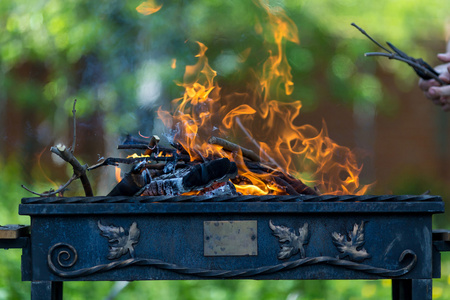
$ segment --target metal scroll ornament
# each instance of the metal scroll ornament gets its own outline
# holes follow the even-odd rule
[[[98,222],[98,226],[102,236],[108,238],[110,249],[108,259],[117,259],[130,252],[131,258],[124,260],[116,260],[110,263],[98,265],[92,267],[75,270],[73,268],[78,259],[78,254],[75,248],[68,244],[58,243],[51,247],[48,253],[47,263],[53,273],[63,278],[71,278],[82,277],[132,266],[143,266],[166,270],[185,275],[207,278],[246,278],[261,275],[266,275],[310,265],[326,264],[374,275],[388,277],[399,277],[411,271],[417,263],[417,255],[411,250],[406,250],[401,253],[398,263],[406,263],[404,267],[394,270],[379,268],[360,263],[371,256],[361,247],[364,243],[364,222],[359,225],[355,224],[352,231],[346,237],[336,232],[332,233],[333,242],[341,254],[337,257],[326,256],[312,257],[306,257],[305,245],[310,241],[309,225],[305,223],[299,230],[298,234],[293,230],[284,226],[276,226],[270,221],[269,226],[282,245],[278,255],[278,259],[287,259],[300,252],[300,259],[285,262],[278,264],[249,269],[227,270],[222,270],[195,268],[186,267],[156,259],[136,258],[134,254],[134,248],[139,240],[140,232],[135,221],[130,227],[128,231],[114,225],[105,226]],[[349,256],[350,260],[342,259]]]

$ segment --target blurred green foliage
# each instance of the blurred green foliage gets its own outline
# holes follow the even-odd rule
[[[144,108],[151,111],[156,104],[161,105],[178,96],[181,90],[172,81],[182,79],[184,66],[194,62],[197,49],[196,40],[209,47],[208,54],[212,67],[217,69],[221,84],[228,86],[234,84],[237,91],[247,75],[244,67],[256,67],[268,56],[262,45],[264,38],[255,32],[255,23],[267,21],[265,12],[251,1],[171,1],[163,4],[162,9],[153,15],[145,16],[135,12],[140,1],[37,0],[33,1],[7,1],[0,3],[0,57],[1,71],[7,96],[24,109],[37,109],[51,117],[66,99],[79,98],[79,114],[89,115],[97,111],[120,114]],[[377,60],[363,57],[364,52],[379,49],[349,24],[355,22],[380,41],[388,40],[409,53],[435,62],[434,53],[427,52],[430,43],[444,43],[444,27],[450,5],[445,1],[398,0],[394,1],[356,1],[348,0],[311,2],[313,1],[269,1],[270,6],[282,7],[299,28],[300,44],[287,43],[286,49],[296,87],[292,98],[302,100],[306,109],[314,109],[320,99],[317,90],[326,86],[342,101],[350,103],[356,101],[369,102],[383,107],[382,102],[387,100],[378,78],[374,74]],[[162,84],[159,98],[147,106],[139,102],[139,85],[144,83],[149,72],[153,73],[153,79]],[[396,75],[403,86],[415,85],[414,75],[404,64],[380,59],[380,66]],[[111,131],[134,129],[130,123],[118,124],[114,118],[106,121],[106,128]],[[246,62],[238,63],[239,55],[248,48],[252,50]],[[171,59],[177,59],[177,69],[170,69]],[[30,63],[34,68],[20,69]]]
[[[101,112],[105,133],[137,132],[146,122],[156,105],[166,105],[183,91],[173,82],[182,80],[185,65],[194,64],[198,40],[209,47],[208,55],[211,66],[218,71],[218,78],[221,86],[238,90],[244,87],[244,79],[248,76],[247,67],[259,67],[268,54],[263,48],[264,38],[255,31],[255,24],[266,21],[265,12],[251,1],[219,0],[165,1],[161,10],[150,16],[139,15],[135,9],[142,1],[112,0],[108,1],[72,0],[1,0],[0,6],[0,110],[4,101],[23,111],[31,111],[50,121],[55,128],[66,127],[72,104],[68,99],[78,98],[77,108],[79,115],[88,116]],[[382,0],[378,1],[334,0],[311,1],[303,0],[268,1],[272,7],[282,7],[299,28],[300,45],[287,42],[286,51],[295,82],[293,99],[301,99],[306,110],[315,110],[321,98],[320,91],[327,88],[338,100],[349,105],[356,101],[378,106],[381,110],[392,109],[395,105],[383,105],[384,101],[396,101],[385,89],[376,74],[377,67],[394,74],[399,88],[410,89],[417,83],[415,75],[405,64],[363,57],[363,52],[380,50],[350,25],[354,21],[379,41],[390,41],[411,55],[436,63],[435,53],[429,51],[429,46],[445,48],[445,23],[450,13],[450,2],[441,0]],[[240,281],[187,281],[133,282],[124,289],[117,299],[141,298],[174,299],[354,299],[386,299],[390,297],[390,281]],[[0,188],[2,195],[0,210],[0,224],[28,223],[27,218],[16,215],[19,199],[29,195],[17,188],[25,180],[16,158],[9,156],[7,161],[0,160]],[[0,299],[29,299],[29,283],[20,281],[20,251],[11,250],[0,255]],[[110,282],[87,283],[72,282],[64,284],[67,299],[105,298],[114,284]],[[434,299],[450,299],[449,278],[445,275],[441,280],[435,280]],[[241,62],[240,57],[249,47],[251,51],[247,60]],[[450,262],[443,263],[443,273],[450,274]],[[159,91],[154,95],[148,93],[147,85]],[[410,192],[412,179],[406,184],[405,193]],[[169,67],[176,58],[176,68]]]

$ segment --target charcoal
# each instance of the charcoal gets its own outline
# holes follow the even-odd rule
[[[230,161],[226,158],[219,159],[196,165],[188,168],[175,170],[174,172],[162,175],[157,178],[155,178],[141,190],[136,193],[148,196],[172,195],[180,195],[184,193],[196,190],[198,191],[209,187],[218,182],[225,182],[237,175],[237,167],[235,163]]]
[[[193,189],[193,188],[206,186],[212,182],[217,181],[225,181],[236,176],[237,174],[237,167],[235,163],[226,158],[221,158],[205,163],[194,166],[190,172],[183,179],[183,186],[187,189]]]
[[[150,183],[151,180],[150,173],[147,169],[143,169],[147,161],[144,161],[136,165],[135,165],[131,171],[125,174],[121,181],[113,188],[107,196],[133,196],[146,185]]]

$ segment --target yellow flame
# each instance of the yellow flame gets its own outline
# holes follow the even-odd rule
[[[119,167],[115,166],[115,178],[117,182],[120,182],[121,181],[123,177],[121,175],[121,169]]]
[[[132,155],[128,155],[127,158],[139,158],[150,157],[150,155],[141,154],[133,153]]]
[[[144,15],[149,15],[157,12],[161,9],[163,5],[157,5],[155,1],[153,0],[147,0],[139,5],[136,9],[137,11],[138,12]]]
[[[48,148],[43,148],[41,152],[37,155],[37,165],[42,175],[45,179],[53,185],[55,189],[58,189],[58,185],[52,180],[49,178],[42,167],[41,161],[42,157],[42,156],[47,149]]]
[[[369,186],[360,186],[359,179],[361,168],[357,163],[354,155],[348,148],[338,145],[328,137],[326,126],[319,130],[310,125],[298,125],[302,101],[290,99],[294,85],[290,67],[285,52],[285,41],[299,44],[298,31],[293,21],[289,19],[281,8],[271,7],[262,0],[257,4],[267,15],[267,24],[258,23],[255,29],[264,36],[269,55],[259,71],[253,71],[257,76],[257,86],[245,92],[222,95],[221,90],[215,80],[217,73],[210,67],[206,53],[208,48],[204,44],[197,42],[199,46],[198,60],[196,65],[186,66],[183,83],[177,84],[185,89],[183,97],[173,100],[173,114],[159,108],[158,116],[168,128],[178,128],[174,138],[189,154],[192,160],[210,156],[218,156],[227,157],[236,162],[241,177],[246,179],[235,185],[238,191],[244,194],[264,195],[269,194],[285,194],[286,191],[271,180],[271,174],[262,175],[253,173],[247,168],[241,153],[235,154],[223,150],[221,146],[211,145],[206,142],[214,130],[215,135],[230,137],[234,139],[241,137],[239,144],[245,143],[258,152],[261,158],[274,164],[276,170],[288,174],[309,174],[308,178],[299,178],[304,182],[316,187],[324,194],[364,194]],[[240,62],[245,60],[252,50],[248,49],[241,54]]]

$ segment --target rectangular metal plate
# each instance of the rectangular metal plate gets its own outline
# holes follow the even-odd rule
[[[204,256],[258,256],[257,241],[257,220],[251,220],[249,221],[204,221]]]

